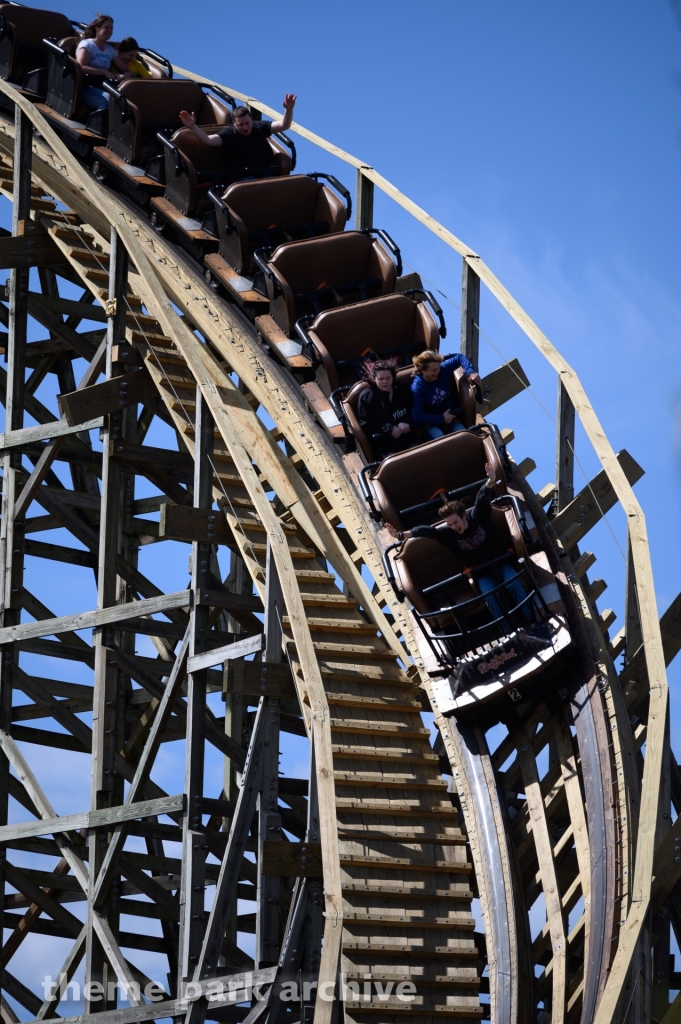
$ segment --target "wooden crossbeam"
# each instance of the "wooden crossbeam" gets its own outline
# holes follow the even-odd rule
[[[140,368],[98,384],[71,393],[58,395],[58,399],[61,411],[67,423],[72,426],[84,423],[93,416],[102,416],[108,413],[116,412],[138,403],[157,399],[157,391],[146,369]]]
[[[244,657],[262,650],[263,646],[263,635],[259,634],[252,637],[248,637],[225,646],[190,658],[188,662],[188,672],[197,672],[223,663],[232,659]]]
[[[480,386],[482,391],[483,401],[478,406],[478,410],[484,417],[530,386],[529,380],[517,359],[512,359],[483,378]]]
[[[616,503],[618,499],[614,488],[605,470],[601,470],[553,520],[551,524],[554,532],[561,540],[565,548],[569,549],[583,537]],[[630,484],[636,483],[645,472],[626,450],[622,450],[616,457]]]
[[[54,618],[0,629],[0,645],[23,640],[58,634],[58,633],[99,627],[123,621],[128,618],[144,615],[152,615],[190,606],[191,602],[191,595],[189,591],[181,591],[141,601],[136,601],[103,609]],[[219,660],[211,664],[219,664]]]
[[[105,809],[43,819],[39,821],[19,823],[0,827],[0,844],[33,836],[52,835],[57,833],[115,825],[119,822],[182,811],[184,807],[184,794],[166,797]]]

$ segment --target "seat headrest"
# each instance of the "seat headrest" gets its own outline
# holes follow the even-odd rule
[[[231,185],[225,194],[224,201],[244,222],[249,230],[265,229],[275,224],[280,227],[313,221],[318,194],[323,186],[307,175],[292,175],[294,176],[239,182]]]
[[[75,58],[77,48],[82,39],[81,35],[70,35],[60,39],[58,44],[66,53]]]
[[[482,436],[462,431],[436,439],[418,447],[387,457],[381,464],[374,477],[389,496],[397,511],[431,500],[440,489],[452,490],[482,479],[485,475],[484,468],[487,458]],[[428,521],[437,521],[437,513],[435,507]]]
[[[411,299],[401,294],[391,294],[374,299],[323,312],[317,317],[309,329],[321,340],[331,355],[337,358],[357,358],[369,347],[378,352],[385,349],[407,345],[414,340],[417,304]]]
[[[166,124],[173,127],[179,123],[179,112],[183,109],[198,112],[203,102],[204,94],[199,84],[194,82],[169,79],[138,79],[132,78],[121,83],[119,91],[139,109],[143,123]]]
[[[53,11],[25,7],[3,2],[0,6],[0,13],[14,29],[18,41],[22,46],[31,47],[43,47],[42,40],[47,37],[58,39],[73,33],[72,25],[68,18],[63,14]]]
[[[183,127],[171,136],[171,141],[190,162],[199,170],[217,170],[224,168],[224,157],[221,147],[214,147],[208,146],[199,140],[190,129]],[[209,132],[210,128],[205,126]]]

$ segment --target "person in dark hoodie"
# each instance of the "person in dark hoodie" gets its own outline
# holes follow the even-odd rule
[[[470,361],[464,354],[456,354],[446,358],[431,350],[425,350],[413,358],[414,369],[414,378],[411,386],[413,397],[412,413],[414,422],[417,426],[426,426],[429,437],[434,439],[449,433],[465,429],[462,410],[452,405],[452,384],[455,370],[461,367],[472,384],[480,383],[481,379]]]
[[[398,531],[390,524],[386,524],[388,532],[400,542],[412,537],[420,537],[437,541],[456,554],[467,568],[473,569],[505,554],[505,546],[494,534],[491,528],[492,500],[495,478],[494,468],[488,462],[484,468],[488,479],[479,489],[473,509],[467,509],[462,501],[447,502],[437,511],[443,522],[435,526],[418,526],[409,531]],[[507,584],[506,592],[515,607],[528,596],[517,577],[517,570],[510,555],[508,559],[474,574],[480,593],[486,594],[502,583]],[[496,593],[486,598],[486,602],[493,619],[501,618],[503,612]],[[523,615],[530,622],[532,617],[526,604],[523,609]]]
[[[360,394],[357,411],[360,423],[370,439],[377,458],[383,458],[387,455],[407,448],[418,442],[413,438],[411,414],[412,395],[409,383],[396,380],[396,364],[394,360],[378,360],[365,363],[364,372],[368,385]]]

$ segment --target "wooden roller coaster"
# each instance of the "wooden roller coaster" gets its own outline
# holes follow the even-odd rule
[[[160,233],[130,200],[94,179],[23,91],[0,81],[0,192],[13,203],[12,235],[0,239],[1,266],[12,271],[0,313],[7,329],[2,497],[3,618],[0,630],[0,875],[3,884],[2,1019],[56,1020],[69,983],[84,962],[85,1002],[79,1021],[114,1024],[158,1019],[383,1024],[409,1018],[427,1024],[453,1017],[504,1024],[681,1021],[681,998],[670,945],[672,928],[681,939],[681,816],[681,774],[670,749],[665,668],[681,646],[681,596],[658,622],[645,520],[631,486],[643,472],[626,452],[614,453],[576,374],[478,256],[369,167],[297,125],[291,130],[357,170],[356,227],[371,228],[374,188],[379,188],[463,258],[462,347],[476,361],[481,281],[553,367],[559,383],[556,483],[536,493],[527,481],[534,462],[509,463],[509,485],[526,503],[563,589],[577,659],[534,697],[504,708],[505,737],[493,747],[485,726],[442,714],[409,610],[392,589],[381,557],[389,539],[371,517],[357,488],[358,454],[342,456],[329,428],[331,406],[296,381],[287,362],[239,304],[214,291],[197,262]],[[587,533],[618,501],[627,515],[628,563],[625,627],[611,639],[612,614],[595,606],[606,585],[587,576],[596,558],[584,545]],[[31,744],[88,755],[91,763],[91,805],[81,812],[59,818],[30,762]],[[94,569],[98,608],[55,618],[48,593],[33,595],[23,583],[26,555]],[[165,595],[137,566],[141,546],[168,539],[192,543],[191,587]],[[12,974],[17,950],[41,934],[65,939],[63,962],[41,965],[57,984],[41,996]],[[480,421],[529,383],[516,360],[484,377]],[[152,778],[160,744],[179,740],[185,753],[184,792],[168,795]],[[22,653],[74,661],[93,670],[91,686],[26,673]],[[576,413],[601,463],[602,471],[577,495],[572,481]],[[310,740],[310,779],[291,779],[278,768],[281,730]],[[224,789],[209,793],[203,779],[207,747],[225,757]],[[143,444],[155,416],[178,437],[174,450]],[[165,965],[160,988],[135,965],[136,951],[156,954]],[[34,395],[48,373],[56,374],[61,416]],[[35,532],[68,530],[77,548],[35,540]],[[151,636],[159,657],[136,655],[135,635]],[[220,579],[216,545],[231,550],[231,576]],[[59,278],[85,289],[78,302],[59,296]],[[27,342],[29,317],[48,331],[47,341]],[[159,497],[135,499],[137,477],[150,481]],[[207,698],[218,691],[225,700],[225,719],[217,718]],[[254,111],[275,113],[259,101],[228,89]],[[71,470],[71,489],[53,472],[56,459]],[[437,736],[434,745],[421,713],[432,712]],[[89,365],[77,383],[71,362],[79,357]],[[37,267],[41,291],[29,290],[30,267]],[[103,450],[93,449],[88,431],[98,428]],[[82,320],[101,324],[99,331],[77,332]]]

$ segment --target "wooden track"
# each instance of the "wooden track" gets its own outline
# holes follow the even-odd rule
[[[109,288],[109,234],[113,225],[133,261],[127,296],[126,336],[154,383],[165,415],[190,455],[195,455],[197,385],[215,421],[211,492],[228,525],[227,546],[244,561],[257,595],[266,602],[268,540],[284,594],[283,645],[298,693],[301,729],[313,740],[319,784],[319,824],[326,918],[319,978],[334,984],[338,962],[345,981],[345,1019],[389,1024],[407,1015],[424,1021],[487,1016],[481,965],[489,966],[490,1012],[496,1024],[530,1024],[540,1011],[554,1023],[619,1020],[637,982],[628,972],[653,887],[654,818],[664,813],[664,798],[652,800],[651,780],[664,760],[665,687],[659,626],[647,610],[640,624],[645,646],[630,656],[620,677],[612,663],[618,647],[595,603],[602,589],[586,575],[591,563],[574,541],[575,508],[548,518],[543,497],[531,489],[520,466],[511,481],[525,496],[556,568],[571,585],[570,624],[579,648],[579,667],[548,696],[520,707],[504,721],[509,734],[491,751],[483,731],[462,728],[438,715],[405,610],[396,600],[382,572],[379,536],[334,445],[309,413],[296,383],[260,344],[255,330],[236,308],[218,299],[192,263],[153,231],[136,209],[96,185],[36,118],[43,139],[33,141],[33,210],[71,270],[102,306]],[[598,449],[616,497],[632,512],[632,547],[641,606],[653,580],[640,549],[646,533],[624,469],[600,436]],[[451,795],[419,712],[432,705],[455,790]],[[0,121],[0,192],[11,195],[13,126]],[[376,982],[415,983],[415,998],[407,1003],[377,995]],[[680,633],[674,612],[663,635],[667,662],[677,652]],[[81,745],[85,741],[69,709],[52,707],[55,718]],[[542,899],[547,924],[531,939],[530,911]],[[571,396],[588,423],[593,414],[574,376]],[[472,897],[480,898],[485,937],[475,932]],[[331,1020],[331,1006],[318,998],[314,1020]],[[32,849],[54,856],[54,841],[40,840]],[[277,425],[271,432],[255,412],[260,406]],[[361,575],[363,565],[376,583],[373,594]],[[62,913],[61,926],[71,935],[76,925]],[[63,214],[48,197],[58,197],[70,212]],[[661,877],[671,853],[654,874]],[[669,906],[672,884],[662,893]]]

